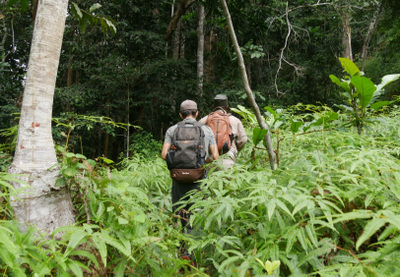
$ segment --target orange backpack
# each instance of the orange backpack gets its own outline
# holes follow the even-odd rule
[[[233,139],[232,127],[229,119],[230,113],[226,113],[217,111],[210,113],[206,121],[206,125],[208,126],[213,130],[217,144],[218,150],[221,155],[229,151],[231,147]]]

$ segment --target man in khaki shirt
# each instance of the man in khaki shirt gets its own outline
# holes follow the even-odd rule
[[[232,166],[236,163],[236,159],[239,151],[243,148],[247,141],[247,136],[241,120],[234,116],[230,114],[229,118],[232,128],[233,137],[234,137],[231,148],[227,153],[223,155],[223,164],[226,169]],[[229,113],[229,104],[227,95],[221,94],[217,94],[214,99],[213,107],[213,111],[221,111],[225,113]],[[207,120],[208,115],[199,120],[200,123],[205,124]]]

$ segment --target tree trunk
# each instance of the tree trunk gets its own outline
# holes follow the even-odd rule
[[[215,61],[213,53],[214,35],[214,33],[212,29],[211,29],[209,33],[209,35],[205,36],[205,49],[206,57],[207,57],[204,62],[204,74],[203,74],[205,83],[206,82],[210,82],[214,80],[215,79],[214,70]]]
[[[198,94],[200,98],[203,97],[203,87],[204,65],[204,20],[205,16],[204,5],[200,4],[198,10],[198,25],[197,34],[198,38],[197,57],[197,67],[198,89]]]
[[[178,23],[179,23],[180,19],[190,7],[190,6],[196,2],[196,0],[179,0],[179,4],[178,8],[176,12],[174,12],[164,37],[165,41],[166,39],[167,41],[174,32],[177,27]]]
[[[177,26],[174,34],[173,41],[173,60],[178,60],[180,52],[180,26],[181,24],[180,19],[177,24]]]
[[[234,29],[229,10],[225,0],[221,0],[225,16],[228,24],[228,28],[234,48],[238,58],[238,62],[245,91],[257,119],[259,125],[261,129],[268,130],[268,131],[264,138],[267,147],[271,169],[274,170],[275,168],[276,158],[274,150],[272,145],[271,136],[268,125],[264,121],[257,104],[255,101],[252,91],[250,87],[247,75],[244,61],[243,56],[238,43]]]
[[[351,32],[350,21],[351,21],[350,17],[344,10],[342,7],[341,12],[343,31],[342,43],[344,50],[343,56],[351,60],[353,60],[352,49],[352,43]]]
[[[361,56],[362,60],[362,64],[361,71],[364,71],[364,68],[367,55],[368,48],[373,34],[375,31],[381,15],[383,6],[381,2],[378,6],[377,10],[374,13],[372,20],[371,20],[363,46]]]
[[[8,172],[14,174],[24,174],[18,178],[24,183],[16,183],[12,184],[18,189],[22,188],[26,189],[18,194],[19,199],[13,199],[12,204],[16,218],[21,222],[23,230],[27,225],[36,226],[39,230],[48,234],[58,227],[68,225],[74,222],[73,206],[67,188],[54,186],[59,174],[59,170],[51,132],[53,98],[67,10],[69,0],[41,0],[38,5],[30,55],[21,112],[16,150],[14,158]]]

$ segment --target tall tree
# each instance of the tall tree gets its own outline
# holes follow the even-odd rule
[[[20,175],[21,182],[13,185],[18,188],[25,188],[12,203],[16,218],[24,225],[35,225],[39,230],[49,233],[58,227],[68,225],[74,222],[73,206],[67,188],[55,186],[59,171],[51,131],[53,97],[54,93],[68,4],[68,0],[43,0],[38,3],[25,87],[24,91],[18,135],[17,144],[13,161],[7,172]]]
[[[204,24],[205,12],[204,5],[200,4],[199,3],[198,12],[198,25],[197,34],[198,38],[197,53],[197,69],[198,85],[198,89],[199,97],[202,97],[203,93],[203,87],[204,65]]]
[[[221,0],[224,12],[228,25],[229,32],[236,54],[238,58],[238,63],[244,88],[245,91],[251,106],[255,114],[258,123],[261,129],[268,130],[264,137],[265,142],[267,146],[267,150],[268,152],[271,169],[274,170],[275,168],[276,158],[274,150],[272,144],[270,131],[260,112],[259,108],[254,98],[254,96],[249,84],[249,81],[247,76],[246,69],[242,53],[237,40],[236,35],[231,18],[230,14],[229,9],[225,0]]]

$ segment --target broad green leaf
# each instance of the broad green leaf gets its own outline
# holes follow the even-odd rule
[[[125,225],[129,223],[129,221],[121,217],[118,217],[118,224],[123,225]]]
[[[82,17],[79,21],[79,27],[81,32],[84,33],[85,33],[87,26],[87,21],[90,17],[85,13],[84,14],[83,12]]]
[[[375,218],[367,223],[362,234],[358,239],[356,245],[357,252],[361,245],[373,235],[383,226],[387,223],[387,220],[383,218]]]
[[[340,61],[342,66],[347,73],[352,77],[356,75],[356,74],[360,72],[360,70],[358,68],[350,59],[341,57],[340,56],[339,61]]]
[[[276,120],[278,118],[278,116],[277,112],[270,107],[268,106],[267,106],[263,108],[273,115]]]
[[[94,166],[96,165],[96,161],[92,160],[93,159],[89,159],[85,161],[89,164],[89,165],[93,167]]]
[[[367,77],[353,76],[351,80],[351,82],[356,88],[360,102],[362,108],[365,108],[370,102],[376,89],[375,84],[368,78]]]
[[[98,3],[94,4],[90,7],[89,12],[92,12],[100,8],[101,6],[102,8],[102,5]]]
[[[334,83],[341,87],[348,93],[350,93],[351,90],[348,82],[344,81],[340,81],[335,75],[329,75],[329,76],[333,83]]]
[[[75,169],[70,167],[68,168],[67,168],[63,171],[64,175],[71,177],[75,176]]]
[[[75,154],[70,152],[66,153],[65,152],[65,156],[69,158],[75,157]]]
[[[103,33],[106,33],[108,29],[108,26],[105,20],[106,19],[100,18],[100,22],[102,29]]]
[[[392,82],[393,82],[399,79],[400,78],[400,74],[388,74],[390,75],[385,75],[382,79],[380,84],[378,85],[377,86],[376,93],[380,92],[383,88],[384,87]]]
[[[378,101],[380,102],[376,102],[371,105],[371,109],[372,108],[375,110],[377,110],[384,106],[390,105],[391,104],[395,102],[393,101]]]
[[[110,164],[114,163],[115,162],[110,159],[102,157],[101,160],[103,160],[105,163]]]
[[[75,157],[79,159],[83,159],[86,160],[87,159],[86,156],[83,155],[78,153],[78,154],[75,155]]]
[[[291,132],[293,133],[297,133],[299,129],[303,124],[303,122],[299,121],[293,121],[291,118]]]
[[[113,34],[116,34],[117,30],[116,26],[115,25],[113,22],[107,19],[106,18],[106,22],[109,28],[112,30]]]
[[[258,127],[255,127],[253,130],[253,142],[256,147],[260,141],[264,139],[265,136],[268,132],[268,130],[262,129]]]
[[[83,15],[82,12],[77,4],[73,2],[71,2],[71,6],[72,10],[75,15],[76,16],[80,19],[82,19]]]

